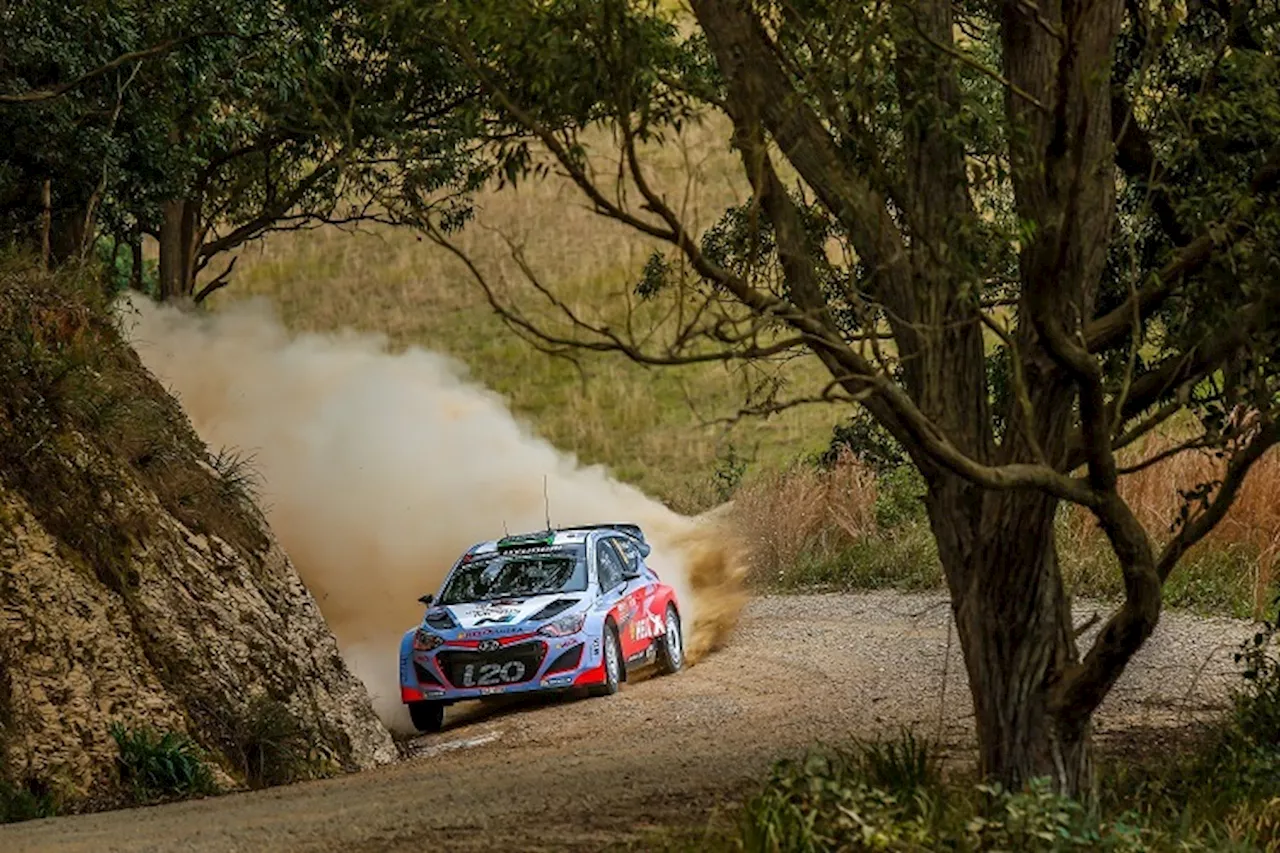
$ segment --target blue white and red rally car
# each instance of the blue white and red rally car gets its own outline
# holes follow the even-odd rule
[[[418,731],[435,731],[442,727],[445,706],[457,701],[524,692],[586,688],[593,696],[616,693],[629,672],[653,664],[663,673],[678,672],[684,661],[679,604],[673,589],[644,563],[651,550],[638,525],[613,524],[569,528],[503,538],[474,545],[457,561],[437,594],[419,599],[428,607],[421,625],[403,635],[400,651],[401,696]]]

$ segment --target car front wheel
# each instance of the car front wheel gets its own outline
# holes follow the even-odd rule
[[[602,638],[605,674],[605,683],[591,687],[590,692],[592,696],[601,696],[614,694],[619,691],[622,678],[622,654],[620,644],[615,630],[611,624],[606,624]]]
[[[683,666],[684,661],[683,646],[683,638],[680,619],[675,607],[669,604],[666,610],[665,621],[665,632],[658,644],[657,660],[659,672],[663,674],[672,674],[679,671]]]
[[[408,707],[412,723],[419,732],[437,732],[442,728],[444,717],[444,703],[435,701],[417,701],[408,703]]]

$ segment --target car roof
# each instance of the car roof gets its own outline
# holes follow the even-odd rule
[[[497,539],[479,542],[466,552],[472,555],[497,552],[500,544],[504,546],[553,547],[585,543],[592,532],[604,532],[627,536],[643,540],[643,535],[635,525],[585,525],[581,527],[565,528],[525,534],[510,535]]]

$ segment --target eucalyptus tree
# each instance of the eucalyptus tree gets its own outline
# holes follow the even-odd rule
[[[690,9],[623,0],[461,0],[447,4],[392,0],[382,7],[409,56],[449,51],[483,91],[471,108],[494,167],[513,180],[553,167],[574,183],[593,210],[653,239],[661,248],[638,275],[635,296],[670,308],[655,327],[599,323],[526,266],[533,289],[516,299],[472,266],[493,305],[513,329],[552,350],[588,346],[659,366],[721,359],[758,364],[801,355],[823,364],[831,382],[815,398],[863,408],[899,441],[927,484],[925,504],[945,573],[969,677],[983,772],[1012,784],[1048,775],[1066,792],[1086,795],[1091,784],[1091,718],[1160,619],[1162,587],[1184,554],[1220,522],[1252,465],[1275,444],[1280,326],[1280,15],[1274,2],[1121,0],[690,0]],[[751,198],[699,234],[646,164],[646,153],[693,122],[723,128]],[[1055,537],[1055,517],[1064,502],[1088,508],[1111,544],[1125,596],[1085,649],[1072,619]],[[1184,495],[1184,512],[1172,531],[1145,530],[1122,495],[1123,478],[1168,456],[1207,448],[1223,459],[1222,477]],[[1173,423],[1181,439],[1173,447],[1146,439]],[[774,395],[755,408],[768,412],[800,400]],[[525,310],[532,294],[550,300],[554,313]]]

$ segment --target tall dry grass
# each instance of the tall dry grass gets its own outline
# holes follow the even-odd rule
[[[1165,593],[1173,599],[1233,599],[1236,615],[1262,615],[1277,595],[1277,563],[1280,558],[1280,451],[1273,450],[1255,464],[1226,516],[1202,542],[1185,555],[1169,581]],[[1159,548],[1171,537],[1186,501],[1183,494],[1222,480],[1226,462],[1207,452],[1189,450],[1122,478],[1119,489]],[[1077,586],[1119,594],[1120,578],[1115,558],[1091,514],[1080,507],[1070,507],[1059,526],[1060,542],[1069,577]],[[1123,455],[1125,465],[1152,457],[1186,438],[1176,433],[1155,435],[1142,446]]]
[[[941,584],[941,571],[931,534],[924,521],[917,477],[879,478],[850,453],[845,453],[826,471],[803,461],[781,470],[762,473],[746,482],[734,496],[730,516],[750,554],[751,581],[759,587],[787,589],[932,588]]]
[[[879,479],[849,453],[828,471],[804,463],[749,478],[734,496],[731,515],[752,552],[752,581],[766,587],[820,586],[830,588],[941,585],[941,572],[923,513],[910,511],[917,499],[910,480]],[[1242,616],[1261,615],[1276,597],[1280,555],[1280,451],[1273,451],[1256,464],[1227,516],[1203,542],[1187,554],[1165,588],[1169,604]],[[1120,489],[1158,546],[1167,541],[1185,503],[1183,493],[1221,477],[1223,462],[1208,454],[1184,453],[1125,477]],[[1112,598],[1123,593],[1122,577],[1111,548],[1088,510],[1064,505],[1058,526],[1059,551],[1068,585],[1076,595]],[[1129,461],[1164,450],[1174,439],[1161,435],[1133,454]]]
[[[745,483],[733,497],[732,517],[752,555],[753,579],[758,583],[776,582],[794,567],[800,554],[825,559],[846,552],[877,533],[874,509],[877,492],[875,474],[850,454],[844,454],[829,471],[801,463],[779,471],[766,472]]]

